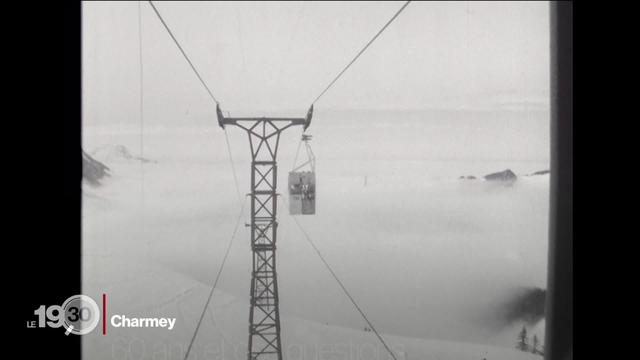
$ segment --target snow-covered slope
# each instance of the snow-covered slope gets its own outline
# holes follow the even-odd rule
[[[525,286],[546,287],[548,176],[519,177],[512,187],[497,186],[485,181],[458,181],[459,174],[485,174],[507,168],[521,175],[549,167],[545,160],[517,159],[533,151],[513,139],[491,155],[484,149],[475,157],[473,150],[493,140],[489,128],[477,133],[465,122],[459,129],[443,120],[432,123],[418,119],[323,119],[320,111],[313,131],[318,185],[317,215],[298,218],[349,289],[394,349],[412,359],[524,359],[537,357],[512,349],[521,324],[503,324],[496,317],[496,308],[514,288]],[[223,133],[212,121],[211,126],[145,126],[145,155],[157,162],[145,163],[134,160],[104,159],[113,176],[103,186],[83,193],[83,292],[97,299],[107,293],[109,315],[178,317],[176,329],[109,329],[105,337],[98,330],[83,338],[86,358],[180,359],[187,346],[237,218],[239,206]],[[366,352],[378,351],[382,360],[385,356],[373,333],[364,331],[364,323],[315,255],[279,202],[278,264],[283,340],[289,359],[301,358],[302,351],[318,354],[324,359],[345,359],[341,352],[352,347],[364,358],[376,358]],[[211,308],[194,348],[201,358],[241,359],[246,357],[250,255],[248,230],[241,224]],[[85,127],[83,145],[88,152],[110,144],[121,144],[128,149],[139,149],[137,127]],[[229,129],[228,133],[242,194],[249,188],[249,161],[246,134]],[[288,165],[293,163],[299,133],[292,132],[281,139],[279,184],[286,183]],[[497,120],[488,121],[509,139],[532,132],[519,128],[513,130]],[[543,340],[544,324],[529,330]],[[443,152],[468,158],[433,158]],[[523,146],[510,159],[508,149]],[[370,121],[363,131],[360,121]],[[381,151],[377,144],[394,151]]]
[[[106,337],[98,329],[83,338],[85,358],[98,359],[158,359],[181,359],[184,355],[209,292],[210,287],[160,265],[121,256],[85,257],[92,266],[87,266],[85,275],[94,279],[101,278],[105,281],[93,281],[93,286],[86,286],[84,292],[97,299],[101,299],[101,292],[107,294],[107,318],[116,314],[124,314],[131,317],[177,317],[175,329],[127,328],[115,328],[108,324]],[[325,324],[286,314],[282,319],[284,355],[288,359],[389,359],[386,351],[372,332]],[[246,343],[246,323],[248,307],[248,299],[239,299],[223,291],[217,290],[195,341],[190,358],[238,359],[245,357]],[[488,359],[499,360],[540,359],[540,357],[508,348],[478,344],[405,337],[383,334],[386,341],[399,359],[418,359],[465,360]]]

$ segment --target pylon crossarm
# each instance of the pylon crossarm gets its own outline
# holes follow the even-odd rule
[[[274,132],[280,132],[291,126],[298,125],[303,125],[305,131],[309,127],[313,114],[313,104],[308,111],[306,117],[302,118],[290,117],[225,117],[218,103],[216,106],[216,110],[219,126],[223,128],[227,125],[236,125],[251,133],[254,128],[261,122],[268,123],[277,131]],[[252,127],[248,128],[238,122],[255,122]],[[279,128],[274,123],[284,122],[286,123],[283,127]],[[269,137],[274,135],[272,133]],[[255,134],[257,136],[261,135]]]

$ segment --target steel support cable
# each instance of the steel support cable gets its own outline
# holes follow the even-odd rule
[[[353,297],[342,282],[338,277],[317,247],[308,234],[294,216],[291,216],[297,226],[303,234],[305,238],[310,245],[328,270],[331,274],[334,279],[339,285],[345,294],[365,321],[366,322],[390,355],[394,360],[398,360],[395,355],[375,328],[371,322],[357,303]],[[284,196],[283,199],[287,202]]]
[[[246,201],[244,201],[240,210],[240,213],[236,221],[232,235],[229,241],[224,255],[220,266],[214,281],[210,292],[200,317],[196,326],[195,330],[188,347],[185,355],[184,359],[187,360],[191,350],[193,344],[196,338],[201,325],[203,319],[206,313],[208,307],[225,265],[238,229],[244,212]]]
[[[398,16],[409,4],[412,1],[407,1],[394,15],[376,34],[358,53],[346,66],[329,84],[316,98],[312,103],[312,105],[316,103],[332,86],[346,71],[366,50],[381,34]]]
[[[202,84],[205,88],[212,99],[216,104],[219,104],[217,100],[191,61],[182,47],[179,43],[174,35],[164,20],[155,6],[151,0],[149,3],[171,37],[184,57],[187,61],[194,72]]]
[[[240,190],[233,159],[229,141],[226,130],[224,131],[227,148],[238,198],[239,203],[241,203],[240,213],[236,221],[232,235],[226,250],[221,264],[204,307],[189,345],[185,354],[184,360],[187,360],[193,344],[196,338],[203,319],[207,311],[215,289],[217,285],[224,267],[237,232],[240,221],[243,215],[246,202],[241,200]],[[226,338],[221,330],[221,334],[224,340]],[[211,310],[211,316],[213,322],[213,310]]]
[[[138,29],[139,51],[139,105],[140,127],[140,162],[141,184],[141,205],[144,210],[144,200],[145,191],[144,186],[145,182],[144,163],[144,94],[143,61],[142,34],[142,22],[141,1],[138,1]]]
[[[217,285],[224,267],[237,232],[240,221],[243,215],[246,202],[241,200],[240,190],[231,151],[230,144],[227,134],[226,129],[224,131],[226,143],[235,184],[239,203],[241,203],[240,213],[236,221],[233,232],[228,244],[221,264],[204,307],[189,345],[185,354],[184,360],[187,360],[193,344],[196,338],[203,319],[207,311],[215,289]],[[211,310],[211,316],[213,321],[213,310]],[[222,338],[225,339],[224,335],[221,331]]]
[[[239,202],[241,203],[240,213],[236,221],[233,232],[228,244],[221,264],[212,286],[211,290],[205,303],[203,310],[196,326],[196,328],[188,346],[184,359],[188,359],[190,352],[199,330],[203,319],[206,313],[214,292],[226,263],[228,256],[237,232],[240,221],[243,215],[246,202],[242,202],[241,198],[239,185],[232,156],[228,136],[225,129],[225,138],[230,161]],[[152,1],[149,1],[149,3],[176,45],[210,96],[214,103],[218,104],[217,100],[188,56],[164,20]]]
[[[295,169],[296,167],[298,157],[299,153],[303,140],[300,140],[299,144],[298,145],[296,153],[293,164],[292,169]]]
[[[190,66],[214,102],[217,104],[219,103],[195,67],[182,47],[155,6],[151,0],[149,3],[163,25]],[[231,154],[230,146],[227,134],[225,129],[225,137],[230,160],[237,192],[239,202],[242,202],[236,173]]]

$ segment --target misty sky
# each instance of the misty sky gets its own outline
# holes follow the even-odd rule
[[[497,108],[522,104],[547,108],[549,89],[549,47],[548,4],[544,2],[491,3],[477,2],[413,2],[316,105],[324,109]],[[403,4],[398,2],[338,2],[332,3],[276,2],[254,3],[157,2],[157,7],[225,110],[235,115],[293,111],[303,114],[312,101],[342,68],[394,13]],[[211,116],[215,110],[210,99],[147,2],[138,3],[90,2],[83,5],[83,81],[85,121],[89,124],[113,121],[135,121],[139,113],[139,4],[141,15],[145,115],[150,117]]]

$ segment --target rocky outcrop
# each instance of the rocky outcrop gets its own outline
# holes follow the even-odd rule
[[[506,170],[499,172],[489,174],[484,176],[484,179],[488,181],[512,182],[516,181],[517,177],[515,173],[513,173],[510,169],[506,169]]]
[[[97,186],[101,185],[101,181],[106,177],[110,176],[110,170],[107,166],[96,160],[89,155],[82,149],[82,168],[83,180],[92,185]]]

